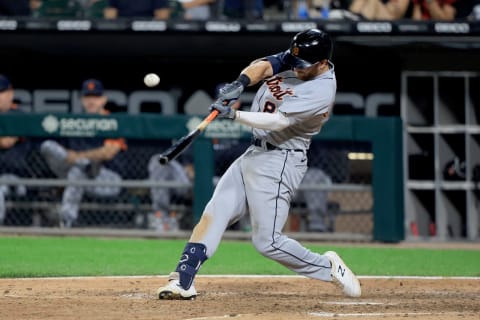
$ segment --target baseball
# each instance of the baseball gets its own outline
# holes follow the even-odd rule
[[[148,73],[150,74],[145,75],[144,80],[145,85],[148,87],[152,87],[157,86],[160,82],[160,78],[157,74],[153,73]]]

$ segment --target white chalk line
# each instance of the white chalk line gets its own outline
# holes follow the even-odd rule
[[[325,301],[321,303],[323,304],[336,305],[385,305],[385,303],[380,302],[368,301]],[[386,304],[388,305],[393,305],[395,304],[389,303]]]
[[[397,317],[420,316],[426,316],[424,315],[433,316],[444,315],[447,313],[433,312],[388,312],[382,313],[378,312],[374,313],[342,313],[320,312],[311,312],[307,314],[310,316],[327,318],[334,317],[381,317],[390,316]],[[189,318],[184,320],[213,320],[231,318],[240,318],[244,316],[248,316],[251,314],[237,314],[235,315],[211,316],[203,317]],[[457,314],[456,312],[451,314]]]
[[[312,313],[307,313],[312,316],[323,317],[375,317],[394,316],[399,317],[408,316],[437,315],[444,315],[445,313],[420,312],[410,312],[406,313],[402,312],[390,313],[340,313],[320,312],[310,312]]]
[[[80,276],[58,277],[33,277],[11,278],[0,278],[0,281],[3,280],[13,279],[18,280],[66,280],[64,279],[73,280],[104,279],[134,279],[157,278],[168,278],[168,275],[138,275],[134,276],[128,275],[130,276]],[[360,279],[396,279],[403,280],[401,279],[426,280],[444,280],[448,279],[453,280],[480,280],[480,277],[474,276],[470,277],[466,276],[356,276]],[[257,279],[272,278],[297,278],[301,279],[306,277],[298,275],[199,275],[195,278],[253,278]]]

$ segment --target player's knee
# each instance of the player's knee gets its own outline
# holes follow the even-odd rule
[[[272,257],[273,254],[275,250],[275,247],[273,246],[274,242],[271,236],[272,235],[268,236],[260,234],[253,234],[252,237],[252,241],[253,245],[257,251],[261,254],[266,257]]]
[[[40,146],[40,152],[43,154],[50,154],[53,149],[55,148],[56,142],[52,140],[47,140],[43,142],[42,143]]]

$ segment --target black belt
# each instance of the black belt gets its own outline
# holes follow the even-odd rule
[[[305,150],[303,149],[284,149],[276,146],[272,144],[267,141],[264,141],[260,139],[256,138],[252,138],[252,144],[259,147],[264,147],[268,150],[282,150],[298,152],[305,152]]]

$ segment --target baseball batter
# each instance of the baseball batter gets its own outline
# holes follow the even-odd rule
[[[346,295],[357,298],[362,294],[359,280],[335,252],[331,251],[321,254],[313,252],[282,233],[289,211],[291,201],[307,170],[307,153],[312,137],[318,133],[331,114],[336,92],[336,80],[333,65],[330,61],[333,49],[332,41],[326,32],[316,29],[310,29],[294,35],[288,50],[256,60],[244,69],[236,80],[220,89],[219,99],[209,108],[219,110],[219,117],[233,120],[252,127],[252,144],[239,158],[235,160],[219,181],[211,198],[185,247],[175,271],[170,274],[168,284],[157,291],[159,299],[193,299],[197,294],[194,285],[194,278],[202,263],[214,254],[225,230],[248,211],[251,217],[253,246],[264,256],[274,260],[300,275],[325,281],[332,281],[338,284]],[[231,106],[247,86],[256,84],[263,81],[257,93],[250,111],[236,111]]]

